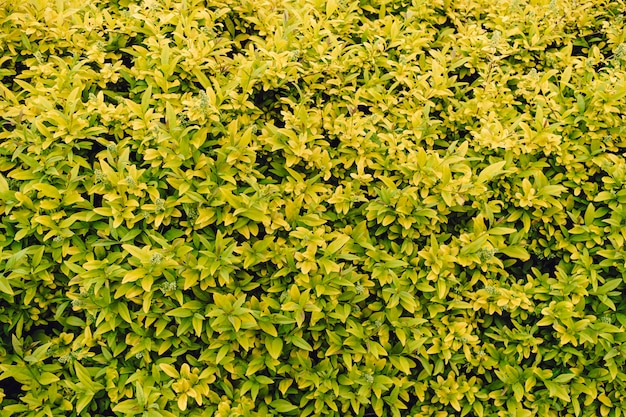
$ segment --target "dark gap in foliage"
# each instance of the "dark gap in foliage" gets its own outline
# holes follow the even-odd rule
[[[339,178],[335,176],[331,176],[327,181],[326,179],[326,184],[330,185],[334,188],[338,187],[339,185]]]
[[[232,61],[239,53],[240,52],[233,50],[235,49],[229,49],[224,55],[225,59],[226,57],[228,61]]]
[[[348,38],[351,44],[356,45],[360,45],[367,41],[368,40],[366,35],[364,34],[354,33],[356,34],[353,34]]]
[[[251,297],[256,297],[260,301],[262,296],[267,294],[267,292],[263,287],[259,281],[261,281],[260,279],[256,278],[255,279],[255,283],[256,283],[260,284],[251,289],[249,289],[245,292]],[[265,263],[261,264],[254,265],[256,266],[254,267],[264,266]]]
[[[475,81],[479,79],[480,75],[478,71],[474,71],[472,74],[467,68],[462,68],[458,71],[452,72],[449,74],[450,76],[457,75],[458,77],[458,82],[468,83],[467,84],[468,87],[473,85]]]
[[[7,379],[0,380],[0,389],[5,393],[5,399],[10,400],[18,400],[20,395],[24,393],[22,389],[22,384],[18,382],[12,377],[5,378]]]
[[[314,96],[317,100],[316,101],[318,107],[322,107],[325,104],[332,101],[333,96],[329,95],[329,94],[322,90],[323,91],[317,91]]]
[[[284,92],[279,89],[274,89],[264,90],[262,89],[255,92],[251,93],[252,102],[253,102],[255,106],[264,111],[271,110],[276,107],[278,103],[280,98],[285,96],[285,92]]]
[[[374,417],[378,415],[374,410],[372,406],[369,406],[365,411],[363,415],[363,417]],[[414,396],[410,397],[413,398],[413,397]]]
[[[131,162],[140,165],[144,163],[143,155],[137,152],[138,151],[134,148],[131,148],[130,152],[129,150],[129,162]]]
[[[111,92],[118,93],[123,97],[127,97],[128,93],[131,89],[131,84],[122,77],[120,77],[115,83],[109,82],[106,85],[106,90]],[[117,101],[110,97],[105,93],[105,101],[111,104],[118,104]]]
[[[234,45],[233,50],[237,52],[235,53],[242,54],[248,56],[248,52],[249,50],[248,45],[250,45],[252,41],[250,40],[249,35],[247,38],[239,40],[239,46]],[[255,34],[251,36],[258,36],[258,32],[255,32]]]
[[[33,340],[40,341],[52,337],[61,333],[64,329],[63,325],[57,321],[51,311],[46,316],[48,317],[40,317],[40,320],[44,320],[45,323],[30,327],[25,333],[25,337],[32,337]],[[42,314],[46,314],[43,311]]]
[[[116,95],[114,94],[115,90],[111,90],[111,88],[117,88],[115,83],[107,83],[106,87],[104,90],[100,90],[94,91],[95,96],[96,95],[101,91],[103,92],[103,102],[108,104],[117,105],[118,103],[118,99]],[[99,113],[97,116],[100,117]]]
[[[587,57],[588,54],[583,50],[587,49],[588,48],[584,46],[579,44],[575,44],[572,48],[572,52],[571,56],[574,57]]]
[[[92,142],[92,144],[91,148],[85,151],[86,153],[86,157],[89,164],[89,165],[93,166],[98,160],[98,154],[104,151],[108,148],[106,146],[98,142]],[[107,139],[111,140],[111,135],[107,135]]]
[[[223,28],[222,35],[226,36],[235,42],[233,46],[233,52],[240,53],[247,50],[247,45],[251,42],[250,37],[259,37],[259,31],[254,29],[250,23],[246,20],[246,16],[239,16],[236,11],[231,10],[215,21],[215,26],[220,26]],[[245,39],[243,35],[249,35],[245,37]]]
[[[258,153],[255,167],[264,174],[269,183],[276,184],[280,184],[284,177],[283,173],[285,172],[284,167],[285,161],[283,157],[277,154],[269,152]]]
[[[413,410],[416,406],[417,408],[419,403],[421,406],[421,402],[419,402],[417,395],[413,394],[411,396],[410,394],[408,401],[405,403],[407,407],[408,413],[407,415],[414,415],[420,412],[418,411],[420,410]],[[367,410],[371,413],[372,411]],[[375,412],[373,415],[376,416]]]
[[[329,148],[333,150],[337,150],[340,146],[341,141],[337,135],[335,135],[331,137],[326,137],[325,139],[329,144]]]
[[[100,73],[102,67],[98,62],[92,61],[87,61],[84,65],[96,73]],[[106,62],[106,61],[110,61],[109,59],[105,59],[105,64]]]
[[[459,212],[451,211],[447,216],[447,225],[452,228],[450,231],[459,232],[464,231],[466,224],[466,220],[468,217],[468,212]]]
[[[359,11],[364,18],[370,21],[374,21],[378,20],[379,16],[379,13],[370,11],[362,7],[365,5],[361,2],[361,7]],[[365,4],[367,5],[369,6],[369,4]]]
[[[195,76],[191,75],[190,77],[192,77],[191,79],[186,81],[185,85],[189,85],[188,86],[184,91],[188,91],[196,93],[202,91],[207,91],[204,87],[199,81],[195,81]]]
[[[14,71],[15,69],[15,74],[14,78],[16,78],[21,75],[24,71],[28,70],[29,68],[24,62],[23,60],[16,60],[15,62]]]
[[[259,170],[260,173],[264,174],[264,179],[259,181],[262,184],[277,184],[281,182],[282,178],[274,172],[271,168],[275,164],[274,159],[271,153],[257,153],[256,158],[255,168]]]
[[[91,194],[92,204],[94,208],[102,207],[102,203],[103,197],[101,194],[93,194],[92,196]]]
[[[174,218],[176,219],[171,219],[170,223],[168,225],[162,224],[157,228],[156,227],[155,229],[153,224],[150,228],[151,228],[156,231],[161,235],[165,235],[172,231],[176,229],[174,223],[178,224],[180,218]],[[185,216],[184,211],[183,209],[182,214],[183,212],[182,216]]]
[[[371,107],[367,105],[360,104],[358,105],[357,106],[357,110],[367,116],[372,115]]]
[[[445,19],[443,22],[438,22],[434,24],[431,24],[431,27],[437,31],[440,35],[443,31],[445,31],[449,29],[453,29],[455,33],[459,31],[458,30],[455,24],[452,22],[446,14]],[[440,40],[441,42],[441,37],[434,42],[439,43]]]
[[[385,16],[403,16],[411,5],[411,2],[404,1],[387,3],[368,0],[360,2],[361,10],[363,16],[373,21],[379,20],[381,16],[379,11],[383,8],[385,8]]]
[[[0,83],[5,86],[10,90],[14,83],[14,81],[17,75],[17,71],[9,66],[8,68],[0,68],[2,70],[8,72],[3,75],[5,76],[0,77]],[[11,60],[7,62],[11,63]]]
[[[110,408],[106,410],[99,414],[96,414],[96,417],[113,417],[118,416]]]
[[[171,24],[169,24],[162,27],[161,34],[162,35],[167,39],[173,40],[174,38],[173,32],[176,30],[176,26]]]
[[[0,132],[11,132],[15,131],[17,125],[13,122],[0,117]],[[8,154],[8,152],[7,152],[3,152],[1,153]],[[4,151],[4,149],[0,149],[0,151]]]
[[[275,127],[280,128],[284,128],[286,124],[285,123],[282,117],[283,116],[277,116],[273,118],[272,119]]]
[[[571,56],[585,57],[589,57],[590,48],[594,45],[604,45],[605,50],[607,43],[607,38],[605,34],[600,32],[596,32],[577,38],[573,43],[572,52]],[[602,51],[606,53],[609,51]]]
[[[128,53],[124,52],[121,52],[121,56],[119,59],[123,65],[127,68],[132,68],[134,63],[134,57]],[[107,60],[105,60],[105,64]]]

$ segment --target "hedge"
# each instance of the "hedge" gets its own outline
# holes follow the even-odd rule
[[[620,0],[141,0],[3,1],[0,10],[0,390],[0,416],[408,416],[621,416],[626,414],[626,283],[626,82],[625,3]]]

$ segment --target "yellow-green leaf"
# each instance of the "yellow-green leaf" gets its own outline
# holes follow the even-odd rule
[[[0,291],[12,296],[14,295],[13,289],[11,287],[8,280],[5,276],[1,275],[0,276]]]
[[[159,368],[166,374],[172,378],[176,379],[180,378],[180,375],[176,368],[170,364],[164,363],[159,363]]]
[[[268,352],[272,358],[277,359],[279,358],[282,352],[283,347],[283,343],[282,339],[278,338],[271,338],[266,345]]]
[[[510,246],[508,247],[500,248],[499,251],[506,255],[510,257],[519,259],[523,261],[529,260],[530,256],[530,255],[526,249],[520,246]]]
[[[490,180],[494,177],[503,173],[503,168],[507,161],[500,161],[495,163],[488,166],[482,170],[478,176],[476,183],[481,184],[486,182]]]
[[[281,399],[271,401],[270,406],[280,413],[288,413],[294,411],[298,409],[298,407],[290,403],[289,401]]]

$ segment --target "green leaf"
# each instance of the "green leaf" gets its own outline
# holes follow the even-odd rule
[[[232,296],[221,294],[217,292],[213,294],[213,299],[215,304],[218,308],[222,310],[227,311],[231,309],[233,305],[232,299],[231,298]]]
[[[86,391],[88,392],[84,392],[80,395],[78,400],[76,404],[76,412],[78,415],[88,406],[89,406],[95,394],[94,392]]]
[[[350,236],[343,234],[340,235],[340,236],[336,238],[333,242],[328,245],[324,252],[328,255],[332,255],[339,251],[350,239]]]
[[[230,350],[230,346],[228,345],[223,345],[219,350],[216,356],[216,364],[220,364],[229,352]]]
[[[282,352],[283,346],[283,342],[281,338],[271,338],[267,344],[266,345],[268,352],[272,358],[277,359],[279,358]]]
[[[177,126],[177,120],[176,113],[170,101],[168,101],[164,104],[166,104],[166,126],[167,126],[171,129]]]
[[[352,237],[357,244],[362,247],[369,250],[373,250],[375,249],[371,242],[371,240],[367,226],[367,221],[363,220],[358,225],[353,228]]]
[[[192,325],[194,329],[194,331],[197,337],[201,337],[204,318],[203,316],[197,313],[195,313],[192,319]]]
[[[127,306],[125,302],[119,302],[115,305],[117,306],[117,311],[120,317],[125,321],[130,324],[134,323],[131,317]]]
[[[254,359],[247,364],[245,376],[249,376],[253,375],[258,371],[265,368],[265,360],[267,360],[263,357],[259,357]]]
[[[274,381],[270,378],[266,376],[262,375],[258,375],[257,377],[256,375],[256,380],[259,384],[266,385],[273,384]]]
[[[616,313],[616,317],[618,321],[622,324],[622,326],[626,327],[626,315],[622,313]]]
[[[69,316],[65,321],[66,324],[70,326],[82,328],[86,325],[85,321],[83,320],[79,317],[73,316]]]
[[[14,293],[10,285],[8,280],[5,276],[1,275],[0,276],[0,291],[12,296],[14,295]]]
[[[435,288],[426,282],[421,282],[415,285],[416,289],[417,289],[422,292],[435,292],[436,290]]]
[[[596,202],[600,202],[614,199],[615,197],[616,196],[610,193],[612,192],[606,191],[601,191],[595,196],[593,201]]]
[[[193,67],[195,68],[191,71],[196,77],[204,89],[210,91],[212,94],[212,86],[209,80],[200,68]]]
[[[394,367],[408,375],[411,374],[411,368],[415,367],[416,363],[411,360],[402,356],[395,356],[393,355],[388,357],[390,361]]]
[[[559,197],[562,193],[566,191],[565,187],[561,185],[547,185],[538,190],[537,195],[539,197],[546,196],[546,195],[550,196]]]
[[[40,192],[42,196],[50,198],[59,199],[61,198],[61,194],[57,188],[51,185],[43,183],[41,183],[33,185],[33,189],[34,189]]]
[[[482,403],[479,401],[474,401],[473,405],[473,409],[477,417],[483,417],[484,415],[484,409]]]
[[[544,381],[545,386],[548,388],[550,398],[551,397],[556,397],[561,399],[567,403],[571,402],[570,401],[570,397],[567,391],[566,386],[556,382],[548,381]]]
[[[303,216],[299,216],[297,219],[298,223],[301,223],[307,226],[315,227],[316,226],[320,226],[326,223],[327,221],[316,214],[308,214]]]
[[[519,383],[514,383],[512,386],[512,391],[513,389],[514,396],[517,402],[521,402],[524,396],[524,388],[521,383],[517,382]]]
[[[393,385],[394,381],[389,377],[385,375],[376,375],[374,378],[374,382],[378,384],[389,385]]]
[[[263,320],[258,320],[257,322],[261,330],[268,334],[272,336],[277,337],[278,335],[277,331],[275,327],[271,322]]]
[[[622,284],[623,280],[622,278],[616,278],[606,282],[606,283],[597,289],[597,291],[593,292],[593,294],[598,295],[604,295],[615,289],[621,284]]]
[[[131,282],[134,282],[144,277],[145,276],[147,271],[143,268],[138,268],[129,271],[125,274],[123,278],[122,283],[123,284]]]
[[[11,191],[8,183],[4,176],[0,174],[0,198],[1,198],[6,201],[7,200],[12,199],[14,193]]]
[[[504,173],[503,168],[506,164],[506,161],[499,161],[484,168],[478,176],[476,183],[481,184],[486,182],[490,180],[494,177],[503,173]]]
[[[296,346],[304,350],[308,351],[312,351],[313,349],[311,345],[305,340],[301,337],[297,336],[291,336],[291,343]]]
[[[530,255],[526,249],[520,246],[510,246],[508,247],[500,248],[499,251],[504,254],[510,257],[519,259],[525,261],[529,259]]]
[[[517,231],[516,229],[507,227],[494,227],[496,228],[489,229],[489,234],[492,235],[504,235],[514,233]]]
[[[560,375],[559,375],[552,380],[555,382],[561,384],[568,382],[577,376],[573,373],[565,373]]]
[[[436,283],[437,291],[438,298],[441,300],[445,300],[449,290],[447,285],[444,279],[438,279]]]
[[[294,411],[298,409],[298,407],[290,403],[289,401],[281,399],[271,401],[270,406],[273,408],[277,411],[281,413],[288,413]]]
[[[53,343],[49,342],[40,346],[30,355],[29,355],[32,359],[29,361],[34,362],[39,362],[43,360],[49,356],[48,353],[48,349],[52,344]]]
[[[97,207],[93,209],[93,212],[102,216],[107,217],[111,217],[113,214],[112,208],[110,207]]]
[[[169,311],[165,314],[168,316],[175,317],[182,317],[180,318],[186,317],[190,317],[194,315],[193,311],[183,307],[179,307]]]
[[[142,288],[146,293],[150,292],[151,289],[154,281],[154,277],[151,275],[145,275],[141,280],[141,284]]]
[[[38,377],[38,382],[43,385],[47,385],[51,384],[60,380],[58,376],[50,372],[44,372]]]
[[[579,114],[583,114],[585,112],[586,108],[586,104],[584,96],[581,94],[577,93],[575,94],[577,105],[577,109],[578,107]]]
[[[159,363],[159,368],[167,375],[172,378],[176,379],[180,378],[180,375],[176,368],[170,364],[164,363]]]
[[[123,244],[122,246],[125,251],[126,251],[133,256],[138,259],[143,263],[148,263],[150,260],[151,255],[149,254],[147,250],[139,248],[135,246],[128,244]]]
[[[126,416],[133,416],[140,413],[142,408],[135,399],[130,399],[121,402],[114,406],[112,410],[113,412],[120,413]]]
[[[462,254],[470,254],[475,253],[485,245],[488,240],[488,236],[484,234],[483,234],[470,243],[462,248],[460,252]]]
[[[85,389],[93,392],[97,392],[100,384],[95,383],[91,378],[86,368],[76,361],[74,363],[74,368],[78,379]]]
[[[150,105],[150,101],[152,96],[152,86],[148,85],[142,96],[141,103],[141,109],[143,114],[145,115],[148,111]]]
[[[584,224],[587,226],[591,226],[593,223],[595,219],[595,209],[592,203],[589,203],[585,212],[584,217]]]
[[[399,268],[404,268],[408,266],[408,264],[406,261],[398,259],[392,259],[394,260],[387,261],[384,263],[385,267],[390,269]]]

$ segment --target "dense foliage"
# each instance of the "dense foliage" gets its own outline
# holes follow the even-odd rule
[[[456,416],[620,416],[626,414],[626,283],[626,159],[626,48],[622,0],[146,0],[138,3],[125,0],[3,0],[0,13],[0,413],[5,416]]]

